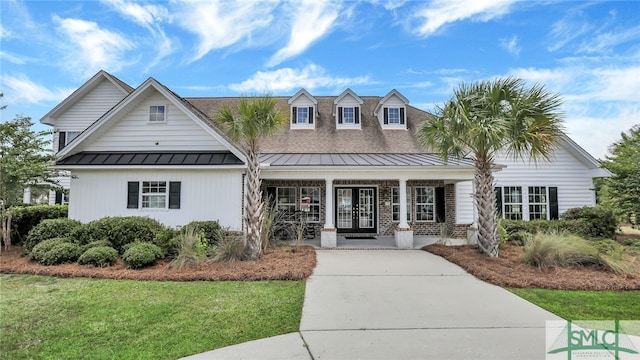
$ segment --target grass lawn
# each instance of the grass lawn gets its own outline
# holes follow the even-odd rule
[[[0,275],[0,359],[25,359],[30,358],[73,359],[171,359],[247,341],[299,330],[305,287],[304,281],[220,282],[155,282],[120,280],[107,280],[20,275]]]

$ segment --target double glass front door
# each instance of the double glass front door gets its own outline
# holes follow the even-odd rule
[[[372,233],[377,232],[376,225],[376,188],[370,187],[351,187],[347,188],[341,187],[335,189],[336,219],[336,224],[338,232],[351,232],[355,233],[359,232]]]

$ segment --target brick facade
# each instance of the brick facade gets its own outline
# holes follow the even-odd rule
[[[465,238],[470,224],[456,224],[455,193],[455,184],[446,184],[441,180],[408,180],[406,186],[412,188],[411,198],[406,199],[411,203],[412,215],[409,224],[415,235],[441,236],[444,231],[447,237],[460,238]],[[378,235],[392,236],[398,223],[392,221],[392,188],[399,186],[398,181],[388,180],[333,180],[334,188],[348,185],[355,186],[371,186],[377,188],[377,220]],[[436,188],[444,188],[445,208],[445,221],[441,223],[433,221],[415,221],[415,192],[414,188],[419,186],[430,186]],[[318,235],[325,224],[325,215],[326,193],[324,180],[263,180],[263,193],[267,195],[267,189],[275,187],[297,187],[297,201],[299,202],[299,187],[320,187],[321,200],[320,211],[320,222],[312,223]],[[436,208],[443,205],[436,202]],[[334,216],[336,210],[334,206]]]

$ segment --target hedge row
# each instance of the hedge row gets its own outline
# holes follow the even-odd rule
[[[12,216],[12,231],[11,240],[12,244],[24,243],[30,231],[43,220],[48,219],[68,218],[68,205],[31,205],[29,206],[17,206],[10,209]]]

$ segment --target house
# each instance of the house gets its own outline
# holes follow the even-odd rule
[[[349,88],[336,96],[314,96],[303,88],[292,96],[275,98],[289,117],[278,132],[261,143],[263,190],[279,209],[291,212],[301,210],[306,220],[321,236],[322,246],[335,247],[339,235],[367,236],[384,235],[394,236],[399,247],[412,247],[414,235],[439,235],[445,232],[450,237],[465,238],[475,219],[472,198],[473,162],[465,158],[452,158],[446,161],[421,146],[416,135],[420,122],[431,115],[408,104],[409,100],[395,89],[383,96],[360,96]],[[225,226],[241,231],[245,162],[244,154],[215,121],[216,112],[225,105],[234,106],[240,98],[183,98],[152,78],[134,89],[106,72],[101,71],[40,120],[54,127],[54,142],[57,146],[57,168],[70,171],[69,217],[85,222],[106,216],[150,216],[169,226],[180,226],[194,220],[218,220]],[[596,160],[565,136],[560,143],[551,163],[532,164],[500,157],[496,175],[501,215],[510,218],[554,218],[570,207],[595,204],[592,179],[604,175]]]

